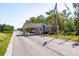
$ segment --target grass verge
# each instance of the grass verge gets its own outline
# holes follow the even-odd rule
[[[4,55],[6,51],[10,40],[12,36],[12,34],[11,33],[7,34],[0,33],[0,56],[3,56]]]
[[[58,35],[60,36],[52,35],[47,35],[50,37],[62,39],[71,40],[79,42],[79,36],[73,35]]]

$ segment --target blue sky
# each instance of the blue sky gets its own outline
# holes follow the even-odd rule
[[[45,15],[45,12],[50,10],[54,9],[55,3],[15,3],[17,4],[13,3],[0,3],[0,24],[5,24],[3,23],[12,25],[16,28],[19,28],[23,26],[23,23],[31,17],[35,16],[35,17],[41,14]],[[63,3],[58,3],[58,11],[60,11],[61,12],[64,8],[65,10],[65,7]],[[71,3],[66,4],[69,6],[72,11],[72,7]]]

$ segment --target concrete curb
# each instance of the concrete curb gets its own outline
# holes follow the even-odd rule
[[[10,41],[6,52],[4,56],[12,56],[12,52],[13,42],[14,32],[13,34]]]

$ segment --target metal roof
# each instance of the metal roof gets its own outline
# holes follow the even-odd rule
[[[49,24],[41,23],[24,23],[23,28],[39,28],[45,25],[48,26],[49,26]]]

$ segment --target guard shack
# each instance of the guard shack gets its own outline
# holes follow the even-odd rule
[[[24,23],[23,28],[22,26],[23,32],[23,34],[26,35],[26,34],[29,35],[27,34],[32,35],[41,35],[42,33],[49,32],[51,29],[51,25],[44,23]]]

